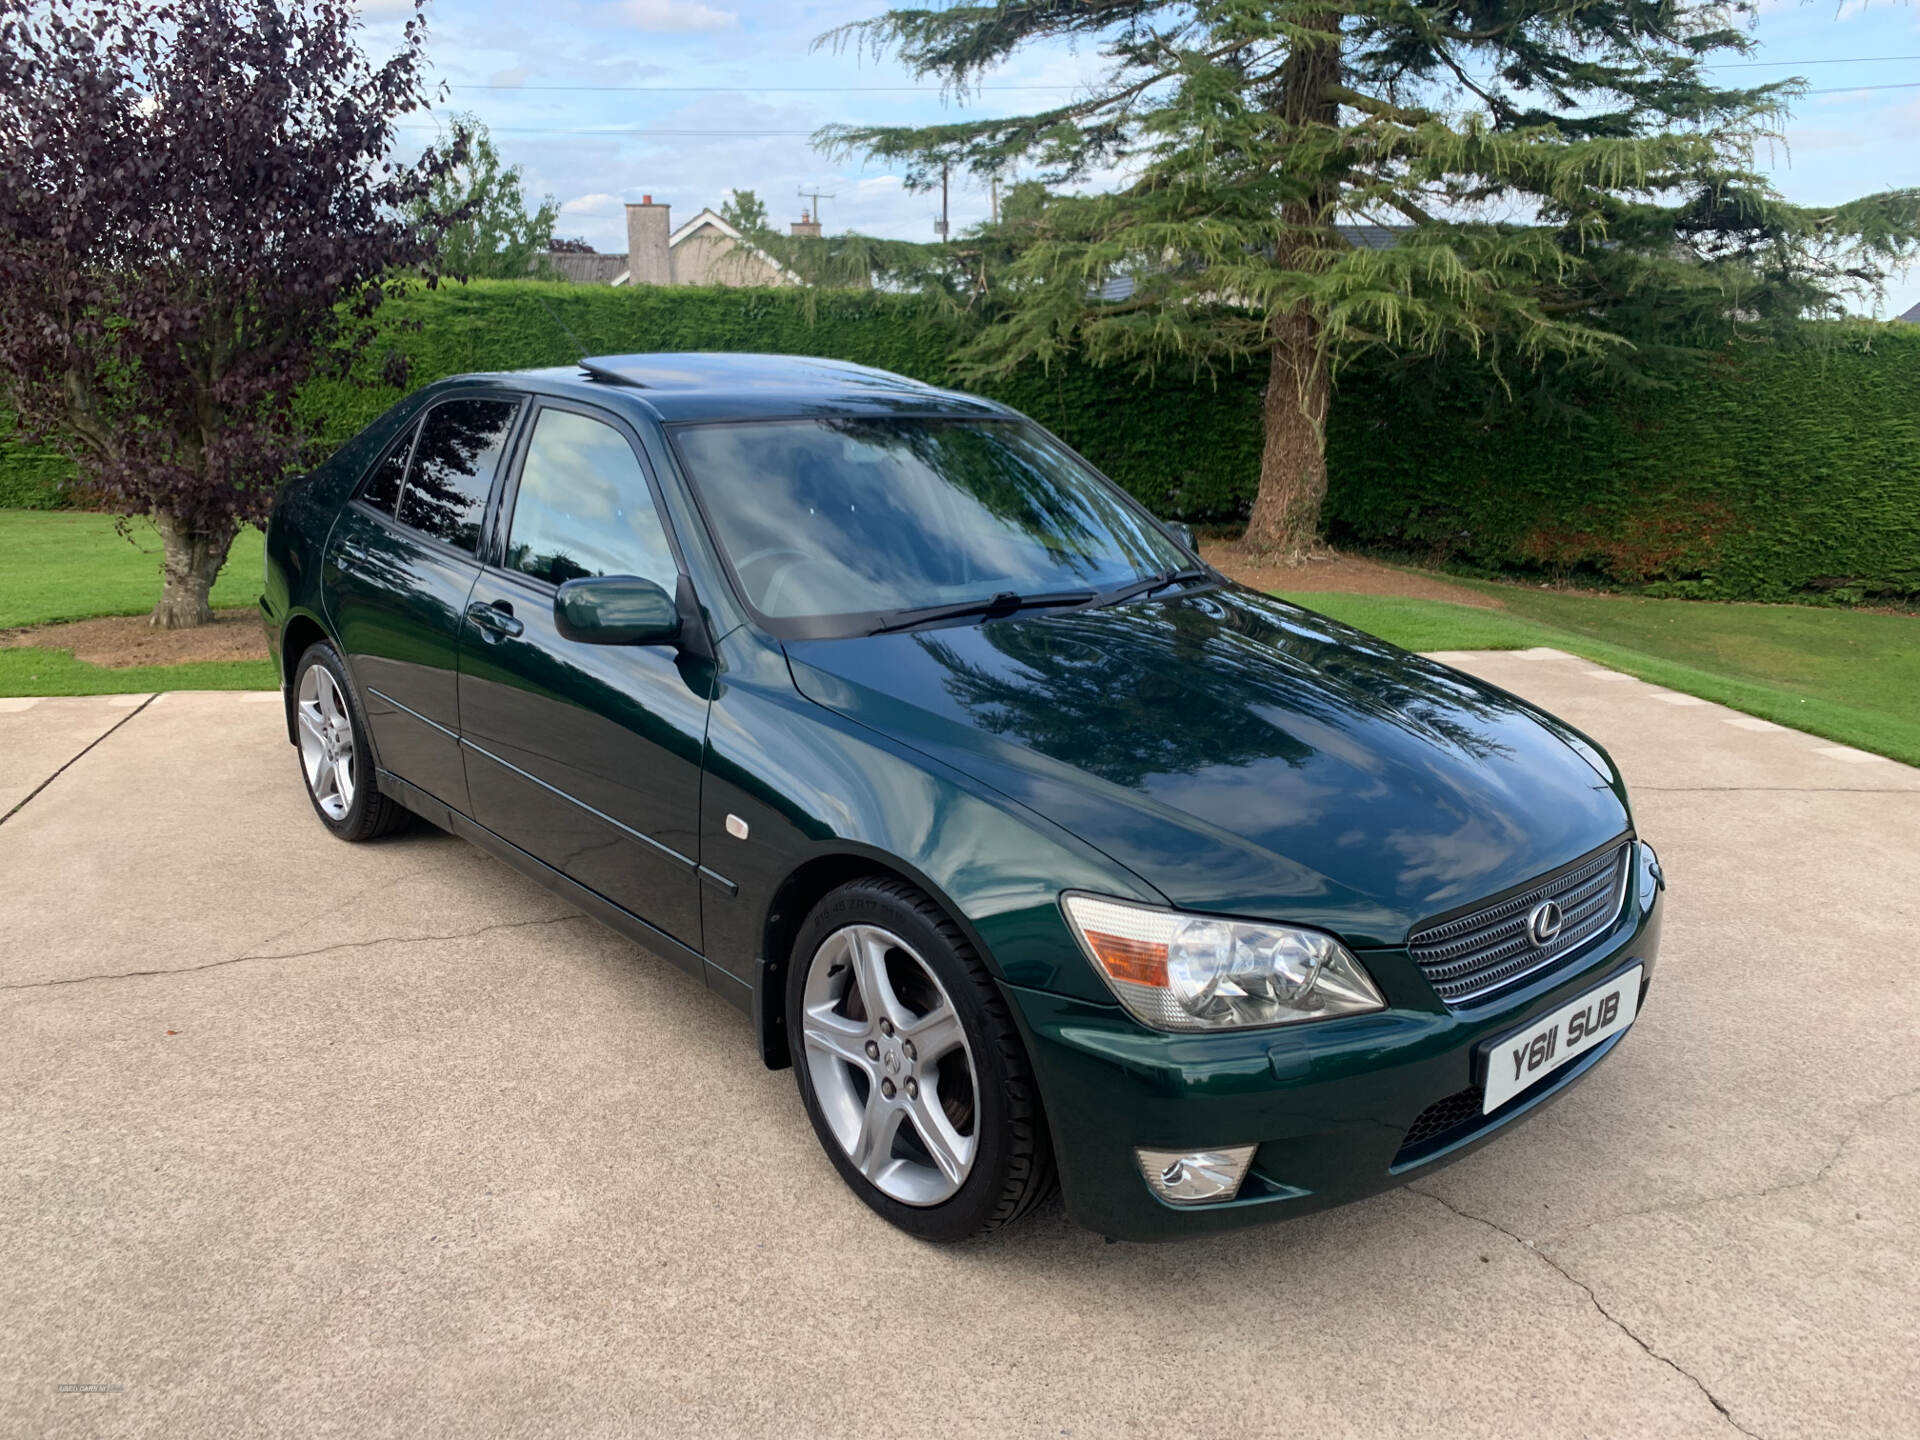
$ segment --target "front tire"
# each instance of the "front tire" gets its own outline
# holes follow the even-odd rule
[[[295,731],[303,779],[315,813],[332,834],[351,843],[369,840],[395,831],[406,823],[408,812],[376,787],[366,716],[342,660],[330,642],[318,640],[304,652],[296,668],[294,682]]]
[[[957,926],[926,896],[900,879],[868,878],[838,888],[817,904],[797,935],[787,982],[788,1033],[797,1040],[794,1070],[804,1106],[826,1152],[850,1188],[883,1218],[920,1239],[947,1243],[982,1234],[1022,1217],[1054,1188],[1054,1168],[1038,1091],[1021,1039],[999,989]]]

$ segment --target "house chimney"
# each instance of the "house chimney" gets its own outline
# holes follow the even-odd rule
[[[801,219],[790,224],[790,232],[792,236],[820,237],[822,233],[822,224],[807,211],[803,211]]]
[[[652,195],[644,195],[641,204],[626,204],[628,243],[628,284],[670,285],[672,281],[669,250],[670,226],[670,205],[653,203]]]

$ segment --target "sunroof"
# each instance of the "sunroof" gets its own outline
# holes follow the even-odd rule
[[[611,367],[604,359],[581,359],[580,368],[586,372],[590,378],[603,383],[645,388],[644,382],[638,378]]]
[[[602,383],[657,390],[703,390],[715,388],[787,388],[822,384],[868,386],[893,390],[924,387],[909,378],[848,362],[815,357],[741,353],[693,352],[587,357],[578,362],[589,377]]]

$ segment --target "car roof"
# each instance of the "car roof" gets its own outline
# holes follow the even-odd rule
[[[622,409],[631,409],[666,423],[830,415],[890,415],[1006,416],[1012,412],[982,398],[931,386],[897,374],[847,362],[814,357],[747,353],[665,352],[582,358],[579,365],[461,377],[587,399]]]

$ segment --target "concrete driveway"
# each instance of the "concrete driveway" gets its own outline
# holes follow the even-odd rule
[[[0,1101],[0,1436],[91,1436],[1142,1435],[1915,1435],[1920,1427],[1920,959],[1920,773],[1654,688],[1550,651],[1446,657],[1559,711],[1613,748],[1672,880],[1663,962],[1643,1017],[1612,1059],[1553,1109],[1458,1166],[1366,1204],[1225,1239],[1166,1247],[1112,1245],[1069,1226],[1056,1204],[1017,1230],[957,1250],[921,1247],[887,1228],[845,1192],[807,1127],[789,1074],[761,1070],[742,1017],[684,977],[453,838],[422,832],[370,847],[334,843],[311,818],[271,695],[0,701]]]

